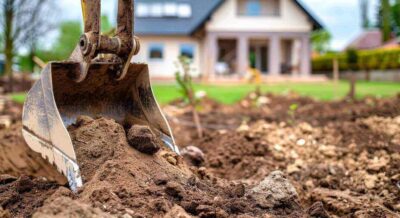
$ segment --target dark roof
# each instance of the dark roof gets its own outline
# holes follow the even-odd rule
[[[322,24],[312,12],[302,3],[298,0],[294,0],[294,1],[306,14],[310,20],[313,24],[313,28],[314,30],[319,29],[324,29],[324,26]]]
[[[181,18],[163,17],[159,18],[147,17],[136,17],[135,24],[135,30],[136,34],[141,35],[191,35],[202,26],[205,22],[209,20],[212,15],[219,7],[225,0],[136,0],[136,3],[149,3],[156,2],[154,3],[165,2],[188,3],[192,6],[192,16],[189,18]],[[303,4],[298,1],[300,0],[293,0],[306,14],[310,20],[313,24],[313,29],[320,29],[324,27],[322,25]]]
[[[194,33],[204,22],[210,18],[212,14],[224,0],[137,0],[136,3],[166,2],[187,3],[191,4],[192,10],[192,16],[189,18],[173,18],[169,17],[165,18],[154,18],[148,17],[144,18],[136,17],[135,24],[135,33],[142,35],[190,35]]]
[[[355,39],[348,45],[347,45],[345,49],[347,49],[351,48],[361,50],[374,49],[382,46],[383,45],[382,40],[382,34],[380,30],[378,29],[368,29],[370,30],[366,30],[363,32]]]

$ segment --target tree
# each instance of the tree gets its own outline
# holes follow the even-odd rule
[[[356,99],[355,98],[356,87],[355,89],[356,82],[356,78],[355,74],[357,69],[358,59],[358,53],[356,49],[351,48],[346,51],[347,57],[347,61],[348,67],[351,72],[350,85],[350,89],[348,95],[348,97],[352,100]]]
[[[370,27],[370,23],[368,15],[369,4],[368,3],[369,0],[360,0],[361,14],[362,23],[362,27],[365,29],[368,29]]]
[[[24,47],[32,51],[32,50],[36,49],[36,45],[38,37],[49,31],[50,24],[54,19],[49,18],[49,11],[52,11],[54,1],[50,0],[1,0],[1,20],[5,59],[5,73],[9,78],[9,91],[13,91],[13,59],[19,48]]]
[[[400,0],[396,0],[395,4],[393,5],[391,9],[392,9],[391,14],[392,12],[392,17],[395,28],[395,32],[397,36],[400,36]]]
[[[390,40],[393,26],[392,25],[392,17],[391,8],[389,0],[381,0],[380,4],[378,24],[381,30],[383,38],[383,42],[388,42],[386,41]]]
[[[43,59],[47,61],[54,60],[63,60],[68,58],[77,45],[82,34],[82,31],[81,22],[77,21],[66,21],[60,24],[59,32],[59,35],[57,39],[55,44],[53,45],[50,53],[51,57],[43,57]]]
[[[324,30],[316,30],[318,31],[314,31],[311,35],[311,39],[313,50],[318,52],[321,53],[325,53],[329,51],[330,42],[332,38],[331,34],[328,31]]]

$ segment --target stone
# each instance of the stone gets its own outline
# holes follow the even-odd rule
[[[182,207],[178,205],[174,205],[168,213],[164,215],[164,218],[190,218],[194,216],[189,215]]]
[[[375,186],[378,179],[379,178],[375,175],[371,175],[367,174],[366,176],[365,174],[364,181],[365,187],[368,189],[373,189]]]
[[[154,154],[160,150],[160,146],[157,142],[156,137],[148,126],[133,125],[129,130],[127,136],[128,141],[130,145],[139,151],[143,153],[151,155]]]
[[[196,166],[199,166],[203,164],[205,159],[205,156],[202,150],[195,146],[189,146],[181,150],[181,155],[187,160],[191,163]]]
[[[253,198],[261,208],[272,208],[281,206],[285,205],[285,207],[292,208],[299,207],[298,200],[298,195],[294,187],[281,171],[275,171],[270,174],[262,181],[259,184],[249,191],[248,196]]]

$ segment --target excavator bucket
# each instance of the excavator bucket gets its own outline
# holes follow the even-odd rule
[[[85,80],[77,82],[76,78],[82,70],[79,62],[65,61],[67,62],[50,62],[43,71],[40,78],[29,92],[23,111],[23,135],[29,146],[35,151],[41,153],[43,157],[56,166],[68,179],[71,189],[75,190],[83,184],[79,170],[79,165],[67,127],[75,122],[78,116],[85,115],[92,117],[100,116],[114,119],[124,126],[141,125],[146,125],[172,150],[178,153],[178,149],[175,145],[168,123],[159,108],[152,91],[149,78],[148,66],[144,64],[130,64],[123,79],[115,79],[115,64],[107,62],[97,62],[90,65]]]

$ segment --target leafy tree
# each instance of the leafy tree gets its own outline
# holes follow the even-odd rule
[[[318,31],[314,31],[311,35],[311,39],[313,50],[318,52],[321,53],[325,53],[329,51],[330,42],[332,38],[332,36],[328,31],[324,30],[316,30]]]
[[[352,100],[356,99],[355,98],[355,93],[356,89],[355,88],[356,82],[356,78],[355,73],[357,69],[358,59],[359,59],[357,50],[351,48],[346,51],[347,58],[347,62],[350,72],[351,70],[350,89],[348,95],[348,97]]]
[[[67,22],[63,22],[60,26],[60,31],[59,36],[56,42],[52,47],[52,52],[55,59],[60,60],[67,59],[77,45],[82,34],[81,22],[77,21],[65,21]]]
[[[397,36],[400,36],[400,0],[396,0],[395,4],[391,7],[391,11],[393,19],[394,25],[394,30]]]
[[[360,0],[361,14],[362,23],[362,27],[365,29],[368,29],[370,27],[370,23],[368,15],[368,10],[369,6],[368,1],[370,0]]]
[[[50,24],[55,20],[50,17],[51,11],[54,11],[54,1],[48,0],[1,0],[0,13],[2,29],[1,30],[3,38],[3,42],[5,58],[5,74],[9,77],[8,90],[13,91],[13,71],[12,67],[14,58],[19,48],[27,48],[31,51],[35,50],[38,38],[54,27]]]
[[[381,0],[382,14],[382,27],[383,41],[385,42],[389,40],[390,40],[391,36],[392,29],[391,28],[391,10],[389,0]]]

